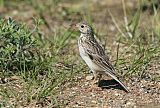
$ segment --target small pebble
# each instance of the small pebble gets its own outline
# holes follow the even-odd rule
[[[91,101],[91,102],[96,104],[97,102],[94,100]]]
[[[86,76],[86,80],[92,80],[94,77],[90,75],[88,76]]]
[[[135,103],[133,102],[127,102],[126,105],[126,107],[131,107],[135,106]]]
[[[116,93],[113,95],[118,96],[119,96],[119,93]]]

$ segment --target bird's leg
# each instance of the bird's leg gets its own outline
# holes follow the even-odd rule
[[[94,81],[93,79],[94,84],[100,83],[98,82],[101,80],[102,76],[102,74],[94,72],[93,74],[94,76]]]
[[[98,76],[97,72],[93,72],[94,80],[93,78],[92,85],[99,83],[98,82]]]
[[[98,77],[98,81],[99,83],[102,77],[102,74],[99,74]]]
[[[97,73],[99,72],[93,72],[94,78],[91,84],[91,89],[89,90],[102,90],[100,87],[96,86],[93,85],[98,84],[101,79],[102,75],[102,74]]]

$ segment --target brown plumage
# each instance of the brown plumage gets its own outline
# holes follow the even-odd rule
[[[109,59],[105,53],[104,49],[102,47],[97,41],[94,36],[94,33],[91,27],[86,23],[79,23],[75,26],[77,27],[78,27],[78,28],[81,33],[81,34],[78,41],[79,51],[81,56],[86,63],[94,74],[94,77],[96,77],[97,73],[100,74],[107,74],[113,78],[119,83],[122,85],[125,90],[129,92],[129,91],[125,85],[116,77],[115,70],[111,63],[110,64]]]

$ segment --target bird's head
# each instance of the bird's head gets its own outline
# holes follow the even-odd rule
[[[92,34],[93,32],[92,28],[86,23],[84,22],[80,23],[79,23],[75,25],[79,30],[81,33],[86,34]]]

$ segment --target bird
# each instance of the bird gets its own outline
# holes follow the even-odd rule
[[[82,22],[75,24],[75,27],[80,31],[80,35],[78,40],[78,44],[79,52],[81,57],[85,62],[93,73],[94,79],[95,82],[97,79],[97,77],[99,82],[103,74],[105,74],[108,75],[118,82],[124,89],[127,92],[129,92],[128,88],[120,81],[116,75],[115,70],[113,66],[109,60],[109,58],[105,53],[105,51],[102,46],[98,41],[96,38],[95,34],[92,28],[88,23],[83,21],[84,22]]]

